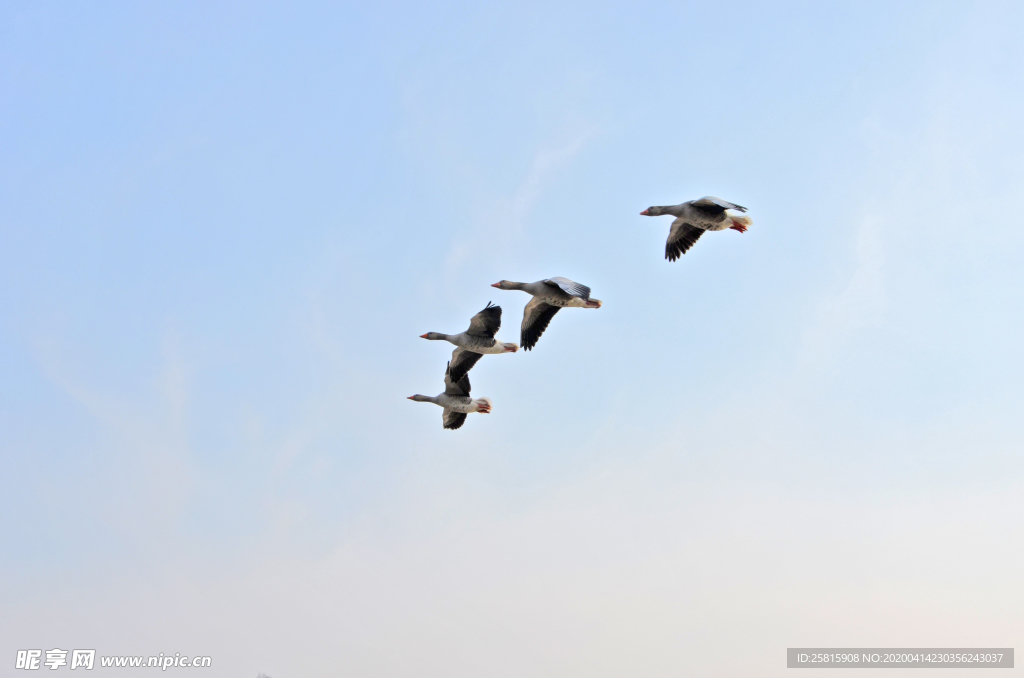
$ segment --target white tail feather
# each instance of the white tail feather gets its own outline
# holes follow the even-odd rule
[[[480,398],[473,401],[476,406],[478,412],[483,413],[490,413],[492,406],[492,401],[488,398]]]

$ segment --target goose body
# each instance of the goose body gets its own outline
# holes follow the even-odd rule
[[[463,332],[453,335],[435,332],[429,332],[420,336],[425,339],[448,341],[457,347],[453,352],[450,364],[451,378],[457,385],[461,380],[483,355],[515,352],[520,348],[516,344],[497,341],[495,335],[500,328],[502,307],[489,304],[471,319],[469,328]]]
[[[666,245],[665,256],[669,261],[675,261],[689,250],[706,231],[719,231],[729,229],[745,232],[752,223],[750,217],[730,214],[730,210],[746,212],[746,208],[718,198],[707,196],[698,200],[694,200],[671,206],[652,206],[640,213],[644,216],[671,215],[677,218],[672,222]]]
[[[562,308],[574,307],[587,308],[601,308],[602,301],[590,298],[590,288],[563,277],[554,277],[531,283],[522,283],[503,280],[491,286],[499,289],[525,291],[534,298],[526,305],[521,330],[521,343],[524,350],[531,350],[539,339],[556,313]]]
[[[484,414],[491,413],[492,405],[490,399],[486,398],[473,399],[470,395],[471,388],[468,375],[464,375],[457,382],[452,380],[450,362],[444,378],[445,391],[436,396],[425,396],[417,394],[407,398],[419,402],[431,402],[442,407],[443,428],[453,430],[460,428],[465,422],[468,413],[478,412]]]

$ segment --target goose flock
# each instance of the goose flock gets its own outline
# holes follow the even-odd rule
[[[452,430],[460,428],[465,422],[468,413],[489,414],[493,408],[489,398],[472,398],[468,373],[484,355],[518,352],[520,346],[514,343],[501,342],[495,338],[501,326],[502,307],[490,303],[473,317],[467,330],[453,335],[428,331],[421,338],[437,341],[446,341],[456,346],[447,365],[444,377],[445,390],[437,396],[412,395],[408,399],[418,402],[430,402],[443,407],[443,428]],[[665,258],[673,263],[689,250],[706,231],[736,230],[742,233],[753,223],[749,216],[732,214],[747,211],[745,207],[712,196],[669,206],[652,206],[641,212],[643,216],[674,216],[666,244]],[[562,277],[553,277],[530,283],[500,281],[491,286],[503,290],[517,290],[527,292],[533,298],[525,305],[520,334],[521,347],[527,351],[533,349],[555,315],[563,308],[601,308],[602,301],[591,298],[589,287]]]

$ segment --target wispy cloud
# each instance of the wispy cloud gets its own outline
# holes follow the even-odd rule
[[[510,194],[498,199],[497,205],[475,220],[468,233],[460,233],[451,244],[445,258],[444,272],[447,280],[454,281],[464,263],[482,249],[496,244],[504,248],[514,247],[522,242],[526,224],[537,203],[544,194],[547,184],[562,171],[566,169],[596,135],[599,130],[595,125],[575,131],[566,138],[555,144],[543,146],[537,150],[529,169],[523,178]]]
[[[820,303],[817,318],[805,334],[801,362],[804,368],[815,369],[825,366],[836,353],[841,351],[859,330],[879,325],[883,321],[886,299],[882,235],[886,222],[879,217],[869,216],[863,220],[857,229],[852,247],[852,269],[838,292],[826,296]]]
[[[161,517],[170,518],[183,506],[190,488],[192,453],[189,438],[190,379],[194,369],[184,355],[184,339],[178,331],[172,329],[165,331],[161,342],[161,355],[154,358],[151,370],[119,385],[121,390],[112,391],[113,386],[99,387],[81,377],[78,362],[85,359],[71,350],[65,337],[50,336],[36,338],[34,352],[41,372],[92,418],[100,433],[105,450],[102,456],[108,463],[116,463],[111,475],[104,478],[112,487],[105,502],[130,496],[134,511],[123,511],[123,505],[113,508],[117,521],[139,527]],[[105,471],[97,469],[93,472],[98,476]]]

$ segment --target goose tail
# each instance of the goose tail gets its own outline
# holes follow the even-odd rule
[[[752,219],[748,216],[729,216],[732,223],[728,228],[742,232],[746,232],[748,228],[752,225]]]

